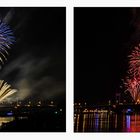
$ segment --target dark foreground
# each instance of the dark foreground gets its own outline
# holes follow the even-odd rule
[[[31,107],[20,107],[17,109],[5,108],[1,108],[0,117],[0,124],[1,122],[0,131],[3,132],[65,132],[65,110],[64,108],[48,107],[35,107],[37,108]]]

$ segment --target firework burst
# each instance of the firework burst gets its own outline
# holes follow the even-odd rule
[[[1,20],[0,23],[0,60],[1,64],[4,64],[4,61],[8,60],[7,59],[7,55],[9,54],[8,51],[13,43],[15,42],[15,36],[14,38],[13,33],[9,26],[5,23],[4,24]]]
[[[8,52],[11,46],[15,41],[15,36],[14,38],[13,33],[12,31],[8,25],[0,20],[0,62],[2,66],[7,59],[7,57],[9,54]],[[0,102],[4,100],[6,98],[17,92],[17,90],[16,89],[12,89],[11,87],[12,86],[8,84],[2,80],[0,80]]]
[[[10,85],[5,82],[3,81],[5,80],[0,80],[0,102],[4,100],[6,98],[12,95],[18,91],[16,89],[12,89],[11,86],[12,85]]]
[[[125,92],[128,91],[131,95],[133,99],[136,103],[140,101],[140,43],[138,46],[134,47],[134,49],[130,55],[128,56],[129,60],[129,64],[128,75],[124,83],[126,89]]]
[[[139,45],[135,47],[131,54],[132,55],[127,56],[129,57],[129,73],[134,77],[140,77],[140,43]]]
[[[138,80],[134,78],[135,79],[131,79],[127,77],[125,82],[124,83],[126,89],[125,92],[129,91],[128,92],[132,95],[131,96],[135,102],[138,102],[140,99],[140,81],[138,81]]]

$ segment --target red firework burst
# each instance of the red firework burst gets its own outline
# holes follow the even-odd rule
[[[125,81],[124,84],[127,92],[128,91],[129,91],[131,95],[135,102],[136,102],[140,101],[140,43],[138,46],[134,47],[134,49],[130,55],[128,56],[129,60],[129,63],[128,76]]]

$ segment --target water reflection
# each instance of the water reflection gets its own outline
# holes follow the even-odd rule
[[[132,115],[120,114],[111,113],[105,112],[100,113],[96,112],[97,113],[93,112],[95,113],[89,113],[75,114],[74,117],[74,131],[77,132],[140,132],[140,113],[136,113]]]
[[[130,121],[131,123],[130,119],[130,115],[126,115],[126,126],[127,132],[131,132],[130,129]]]
[[[15,118],[13,117],[0,117],[0,127],[5,123],[12,122],[10,121],[14,121]]]

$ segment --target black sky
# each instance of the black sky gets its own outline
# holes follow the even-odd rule
[[[51,100],[52,99],[56,100],[61,99],[65,100],[65,40],[66,31],[65,28],[66,27],[65,22],[65,8],[59,7],[60,8],[52,7],[44,7],[40,8],[38,7],[30,8],[32,7],[26,8],[22,7],[12,8],[8,8],[0,8],[0,16],[3,21],[10,25],[10,26],[14,32],[16,39],[16,43],[12,47],[10,51],[10,55],[7,61],[1,70],[0,77],[8,83],[14,88],[18,89],[18,93],[13,97],[11,97],[11,100],[17,100],[15,99],[23,100],[28,98],[33,99]]]
[[[134,42],[133,35],[136,34],[136,28],[134,24],[137,18],[135,17],[136,13],[135,8],[75,8],[74,11],[74,41],[75,55],[74,53],[75,59],[74,63],[75,71],[75,84],[74,82],[75,89],[74,98],[75,96],[75,101],[80,100],[84,100],[89,102],[93,104],[96,103],[102,103],[114,98],[116,92],[119,92],[119,88],[121,80],[126,74],[127,66],[127,56],[129,53],[131,47]]]

